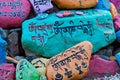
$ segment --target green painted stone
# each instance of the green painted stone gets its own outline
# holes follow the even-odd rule
[[[40,79],[40,75],[38,71],[37,71],[33,65],[26,60],[24,59],[20,60],[21,61],[17,64],[16,73],[16,80],[42,80],[44,79]]]
[[[60,53],[76,44],[86,40],[90,41],[93,45],[93,52],[95,52],[99,50],[99,49],[108,45],[113,42],[116,38],[113,24],[112,17],[109,11],[93,9],[88,9],[90,10],[80,10],[85,14],[81,15],[76,15],[60,18],[56,16],[56,13],[50,14],[47,18],[42,20],[38,20],[35,18],[28,20],[25,21],[22,25],[22,42],[23,46],[36,53],[46,57],[51,57],[55,55]],[[73,12],[77,12],[75,11],[70,11]],[[61,13],[63,13],[62,11]]]

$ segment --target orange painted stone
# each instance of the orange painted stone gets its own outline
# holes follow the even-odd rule
[[[110,60],[116,61],[114,60],[116,60],[116,57],[114,56],[110,56]]]
[[[58,8],[63,9],[71,9],[84,8],[90,8],[95,6],[98,2],[98,0],[52,0],[54,4],[55,3],[56,4]]]
[[[79,80],[85,76],[88,71],[90,57],[91,57],[92,48],[92,44],[90,42],[86,41],[85,41],[83,42],[82,42],[63,52],[51,58],[48,62],[46,76],[47,76],[47,80]]]
[[[112,2],[111,4],[110,2],[110,11],[112,15],[113,19],[118,13],[117,10]]]

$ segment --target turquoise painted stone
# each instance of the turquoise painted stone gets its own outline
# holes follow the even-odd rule
[[[39,20],[35,18],[28,20],[25,21],[22,25],[22,45],[35,53],[39,54],[46,57],[51,57],[62,52],[67,49],[81,42],[86,40],[90,41],[93,45],[93,52],[95,52],[99,50],[99,49],[108,45],[113,42],[116,38],[113,24],[112,17],[109,11],[103,10],[94,9],[91,9],[87,10],[80,10],[84,13],[81,17],[81,15],[77,15],[60,18],[56,16],[56,13],[50,14],[47,18],[40,20]],[[70,11],[73,12],[77,12],[75,11]]]

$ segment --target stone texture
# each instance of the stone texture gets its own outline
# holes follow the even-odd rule
[[[0,32],[1,36],[3,39],[7,39],[8,35],[8,30],[7,30],[0,28]]]
[[[118,63],[120,66],[120,52],[115,55],[115,56]]]
[[[116,58],[115,56],[114,56],[110,56],[110,60],[114,60],[115,62]]]
[[[118,12],[120,13],[120,0],[110,0],[115,6]]]
[[[118,14],[118,15],[114,17],[113,22],[114,20],[114,25],[115,31],[118,31],[120,28],[120,14]]]
[[[120,31],[119,29],[116,33],[116,38],[119,43],[120,43]]]
[[[0,27],[4,28],[8,28],[6,29],[13,27],[20,27],[22,22],[28,17],[30,10],[30,4],[28,0],[0,0],[0,5],[1,3],[0,8]]]
[[[49,59],[41,58],[35,58],[37,59],[33,59],[31,62],[36,69],[37,69],[40,74],[45,76],[46,72],[46,66]]]
[[[96,53],[96,54],[101,55],[103,55],[109,57],[113,55],[113,51],[114,47],[112,46],[108,46],[102,49],[97,52]]]
[[[80,2],[77,0],[72,1],[74,0],[51,0],[54,1],[52,2],[56,4],[58,8],[63,9],[72,9],[85,8],[90,8],[95,6],[98,2],[98,0],[80,0]]]
[[[6,48],[7,42],[6,41],[2,39],[1,34],[0,37],[0,63],[5,62],[6,62],[6,54],[7,56]]]
[[[73,46],[78,43],[86,40],[90,41],[93,45],[93,52],[95,52],[99,50],[99,49],[108,45],[113,42],[116,38],[116,36],[114,30],[112,17],[109,11],[94,9],[90,9],[86,10],[79,10],[84,13],[81,17],[81,15],[77,15],[66,17],[60,18],[56,16],[55,17],[56,13],[51,14],[46,18],[47,19],[39,20],[35,18],[28,20],[25,21],[22,25],[22,44],[25,48],[30,50],[36,54],[43,55],[41,56],[47,57],[51,57]],[[71,12],[75,12],[73,11],[71,10]]]
[[[94,78],[106,76],[105,75],[107,76],[108,75],[113,75],[118,72],[120,71],[120,69],[116,61],[112,61],[106,60],[101,58],[96,55],[95,55],[93,56],[92,57],[90,61],[89,70],[89,71],[86,76],[86,77],[90,78],[88,77],[94,77]]]
[[[114,20],[115,16],[119,15],[118,14],[117,10],[113,3],[110,3],[110,11]]]
[[[22,60],[21,59],[17,65],[16,70],[16,80],[40,80],[40,74],[39,73],[32,64],[27,61],[28,60],[23,59]]]
[[[109,12],[110,8],[110,1],[108,0],[98,0],[98,4],[94,7],[97,9],[108,10]]]
[[[51,2],[51,0],[29,0],[31,3],[35,12],[38,14],[46,11],[51,9],[52,7],[53,9],[53,6]]]
[[[0,80],[15,80],[15,68],[13,64],[4,63],[0,63]]]
[[[9,55],[13,57],[17,56],[21,56],[24,55],[24,52],[22,48],[21,41],[21,30],[19,29],[11,29],[9,32],[7,40],[8,42],[7,49],[9,53]]]
[[[40,57],[40,55],[36,54],[34,54],[36,53],[32,51],[23,46],[23,48],[25,52],[25,56],[27,57],[31,56],[36,57]]]
[[[51,58],[50,59],[48,62],[47,68],[47,72],[46,75],[48,80],[79,80],[85,76],[88,71],[89,65],[89,61],[91,56],[92,48],[92,44],[90,42],[86,41],[85,41],[83,42],[82,42],[74,46],[59,54]]]

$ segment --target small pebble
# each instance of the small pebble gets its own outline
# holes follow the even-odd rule
[[[61,13],[57,13],[56,16],[62,18],[63,16],[63,14]]]
[[[37,19],[39,20],[44,19],[48,17],[48,14],[46,13],[41,13],[37,15],[36,18]]]

